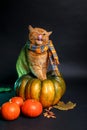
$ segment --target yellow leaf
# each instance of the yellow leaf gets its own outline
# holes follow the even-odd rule
[[[65,104],[63,101],[59,101],[57,105],[53,106],[55,108],[61,110],[67,110],[74,109],[74,108],[76,105],[76,103],[73,103],[70,101]]]

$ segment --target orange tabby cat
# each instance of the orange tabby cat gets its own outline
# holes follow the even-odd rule
[[[48,67],[49,61],[48,45],[49,42],[51,45],[52,41],[49,40],[49,37],[52,32],[48,32],[45,30],[41,28],[34,28],[30,25],[28,29],[29,29],[29,40],[26,44],[24,48],[22,50],[20,55],[19,56],[17,63],[17,70],[19,77],[24,74],[26,74],[31,72],[32,73],[38,78],[42,80],[46,79],[47,77],[46,75]],[[56,69],[56,73],[57,75],[60,74],[58,70],[59,69]],[[57,65],[59,63],[58,59],[56,60],[55,58],[55,64],[57,61]],[[23,69],[20,69],[21,68]]]
[[[29,64],[30,62],[30,67],[33,72],[38,78],[42,80],[46,79],[46,76],[48,64],[48,55],[47,51],[39,54],[36,54],[36,53],[32,51],[28,51],[28,61],[30,61]],[[48,32],[41,28],[32,28],[30,25],[29,27],[29,31],[30,31],[29,35],[29,39],[31,43],[31,44],[35,44],[40,46],[41,45],[47,44],[49,40],[49,36],[51,33],[52,32]]]

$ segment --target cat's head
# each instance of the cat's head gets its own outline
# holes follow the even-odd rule
[[[28,28],[29,30],[29,39],[32,44],[39,45],[43,45],[48,43],[49,41],[49,37],[52,32],[48,32],[45,30],[41,28],[33,28],[30,24]]]

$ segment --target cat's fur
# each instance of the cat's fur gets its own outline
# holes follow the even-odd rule
[[[17,63],[17,70],[19,77],[23,74],[22,73],[26,74],[31,72],[32,73],[38,78],[42,80],[46,79],[47,77],[46,75],[49,62],[48,56],[48,52],[47,51],[39,54],[40,53],[37,53],[26,48],[26,45],[22,50],[20,55],[19,56]],[[52,32],[48,32],[45,30],[41,28],[34,28],[31,26],[29,26],[29,36],[30,44],[35,44],[33,45],[39,46],[43,45],[48,44],[49,40],[50,42],[53,42],[48,39],[50,38],[49,37]]]

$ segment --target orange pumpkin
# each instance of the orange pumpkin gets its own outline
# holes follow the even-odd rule
[[[57,104],[65,92],[66,88],[65,82],[64,81],[62,77],[60,76],[52,76],[51,74],[51,77],[48,73],[48,78],[42,81],[41,80],[34,77],[32,77],[29,75],[25,75],[19,78],[15,83],[14,88],[16,92],[16,95],[21,97],[25,100],[26,99],[35,99],[41,102],[43,106],[43,107],[47,107]]]
[[[4,102],[6,103],[2,104],[1,108],[1,112],[2,116],[5,120],[13,120],[18,118],[20,114],[20,110],[19,106],[15,103],[11,102]]]

